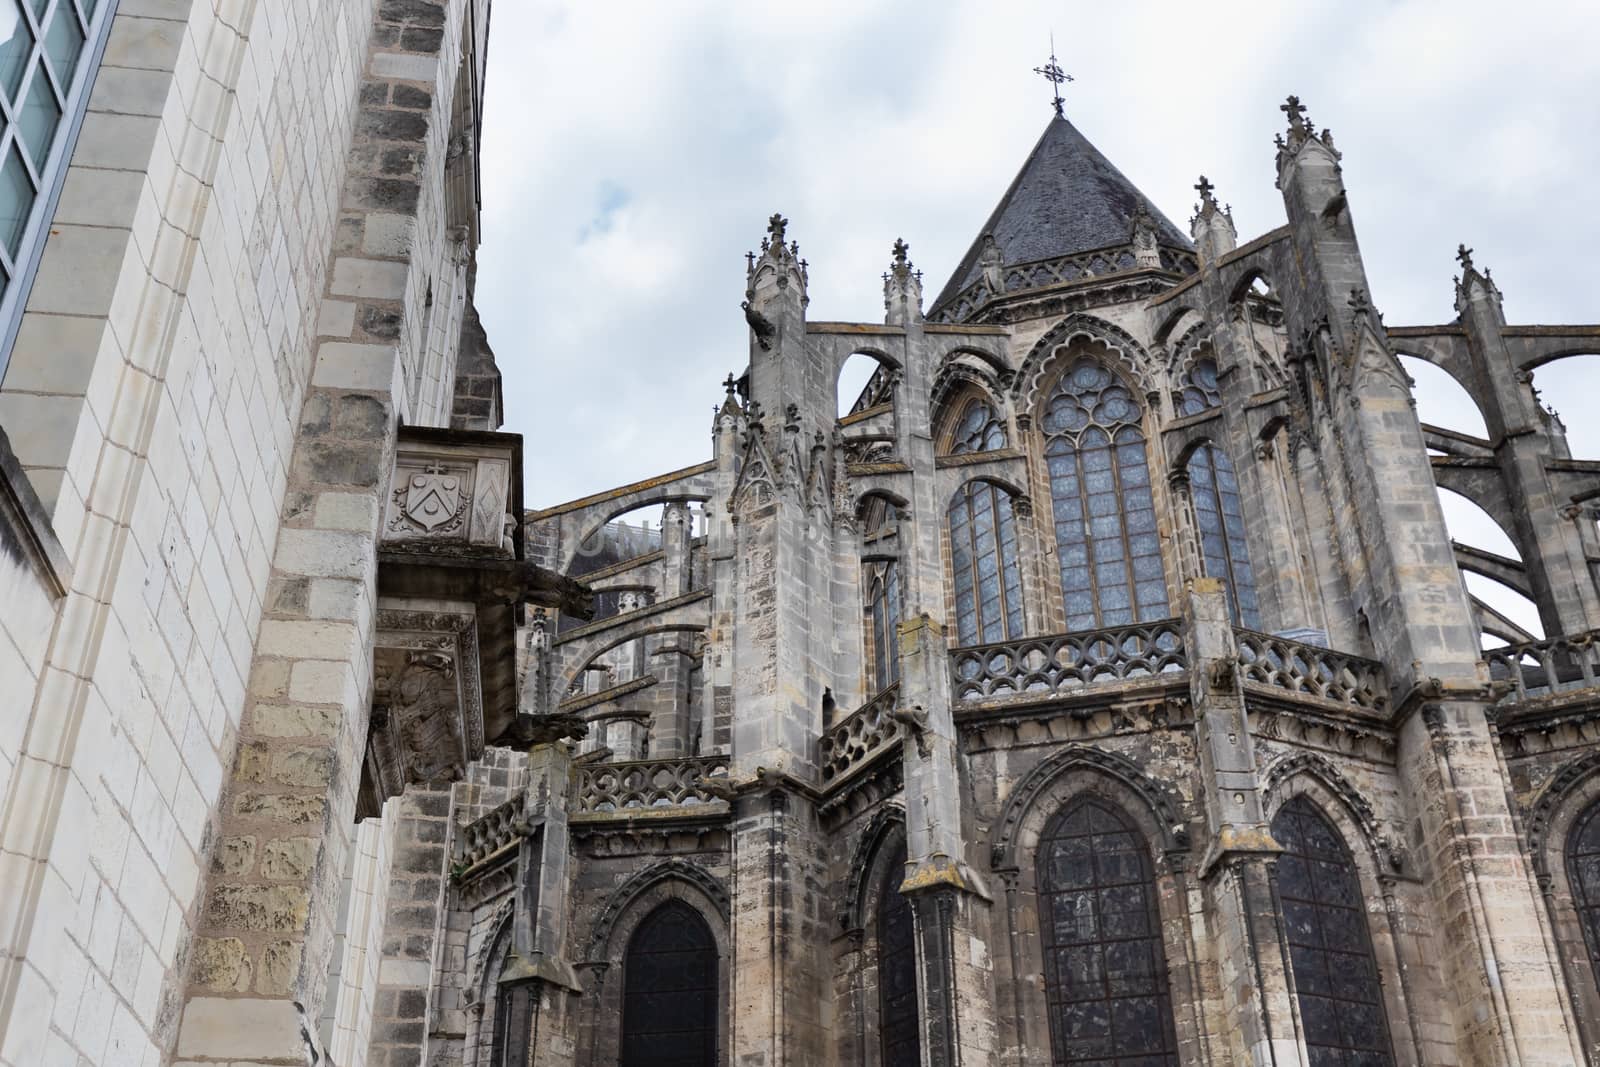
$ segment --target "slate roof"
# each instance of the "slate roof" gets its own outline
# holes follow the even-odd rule
[[[978,278],[983,235],[993,233],[1006,266],[1069,255],[1129,242],[1136,206],[1142,200],[1156,223],[1159,244],[1190,250],[1193,243],[1064,117],[1053,116],[1034,148],[930,310],[940,308]]]

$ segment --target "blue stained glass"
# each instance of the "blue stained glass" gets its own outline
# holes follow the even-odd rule
[[[1196,519],[1200,530],[1204,533],[1214,533],[1220,530],[1220,521],[1218,516],[1215,512],[1208,510],[1201,510],[1197,508]]]
[[[1112,515],[1104,517],[1095,517],[1090,520],[1090,527],[1092,534],[1095,538],[1106,538],[1119,537],[1121,532],[1121,524],[1118,516]]]
[[[1127,490],[1124,495],[1126,506],[1129,510],[1144,509],[1153,509],[1153,501],[1148,487]]]
[[[1060,553],[1061,562],[1064,566],[1086,564],[1089,557],[1088,547],[1085,542],[1079,541],[1071,544],[1062,546]]]
[[[1136,555],[1159,555],[1160,548],[1158,535],[1154,533],[1139,533],[1129,537],[1129,550]]]
[[[1100,493],[1089,496],[1089,515],[1094,516],[1116,515],[1120,509],[1118,498],[1112,493]]]
[[[1142,509],[1129,512],[1127,518],[1128,529],[1134,533],[1144,533],[1154,531],[1156,527],[1154,511]]]
[[[1063,587],[1070,589],[1087,589],[1090,585],[1090,573],[1088,567],[1062,567],[1061,576]]]
[[[1133,558],[1132,565],[1133,576],[1137,579],[1160,579],[1164,577],[1160,558],[1155,556],[1142,556]]]
[[[1147,466],[1142,462],[1136,465],[1125,465],[1119,469],[1119,476],[1125,489],[1135,487],[1149,485],[1149,475]]]
[[[1131,603],[1127,585],[1102,585],[1099,590],[1099,597],[1101,605],[1108,609],[1121,609],[1129,607]]]
[[[1096,540],[1093,547],[1095,558],[1099,561],[1119,560],[1124,558],[1124,547],[1120,538],[1108,538],[1103,540]]]
[[[1084,484],[1087,491],[1092,494],[1102,493],[1109,495],[1113,494],[1116,487],[1113,474],[1109,466],[1105,468],[1092,470],[1085,474]]]

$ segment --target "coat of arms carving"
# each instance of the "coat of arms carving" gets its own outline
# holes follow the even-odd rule
[[[466,519],[471,501],[468,472],[447,467],[439,462],[430,462],[424,468],[408,471],[394,491],[395,513],[390,523],[391,532],[409,532],[425,536],[449,533],[458,529]]]

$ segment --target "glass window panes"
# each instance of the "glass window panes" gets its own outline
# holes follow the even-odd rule
[[[0,237],[9,256],[15,261],[35,197],[32,181],[14,145],[0,167]]]
[[[1169,613],[1144,437],[1139,426],[1141,411],[1131,391],[1106,368],[1086,357],[1073,364],[1057,383],[1042,421],[1048,437],[1046,448],[1067,629],[1080,630],[1161,618]]]
[[[1056,1067],[1177,1067],[1177,1046],[1154,881],[1145,841],[1120,812],[1101,801],[1084,797],[1069,804],[1051,820],[1041,837],[1036,855],[1038,904],[1052,1059]]]
[[[0,0],[0,88],[3,88],[8,99],[15,101],[30,56],[33,37],[27,21],[15,0]]]
[[[987,401],[979,398],[972,398],[967,402],[954,428],[948,454],[957,455],[1004,448],[1007,442],[1004,427]]]
[[[717,1049],[718,954],[710,929],[694,908],[680,899],[670,899],[651,912],[633,933],[625,956],[621,1062],[624,1067],[671,1064],[683,1067],[714,1067]]]
[[[899,891],[906,863],[906,847],[902,842],[886,866],[884,878],[880,888],[877,913],[878,973],[881,1046],[883,1067],[917,1067],[920,1063],[920,1038],[913,917],[910,903]]]
[[[962,645],[996,642],[1023,636],[1021,582],[1016,539],[1016,525],[1011,497],[993,484],[974,481],[958,490],[947,512],[956,605],[957,641]]]
[[[1217,366],[1214,360],[1208,356],[1202,356],[1193,362],[1181,380],[1179,389],[1174,397],[1175,408],[1180,417],[1198,414],[1206,410],[1220,406],[1221,401]]]
[[[1578,915],[1589,957],[1589,961],[1596,980],[1600,983],[1600,803],[1595,803],[1577,819],[1567,843],[1566,864],[1573,905]]]
[[[41,65],[36,66],[21,113],[20,122],[23,141],[36,168],[42,170],[61,118],[61,110],[54,91]]]
[[[1190,492],[1200,539],[1203,570],[1207,575],[1223,579],[1227,588],[1231,614],[1236,624],[1251,629],[1260,628],[1258,598],[1247,550],[1237,481],[1226,454],[1209,443],[1200,446],[1192,455],[1187,468],[1190,481]]]
[[[1272,820],[1271,833],[1284,850],[1277,862],[1278,888],[1293,975],[1311,1064],[1390,1067],[1392,1060],[1378,977],[1368,929],[1363,896],[1352,858],[1335,828],[1304,795],[1289,800]]]
[[[69,0],[59,0],[53,13],[46,32],[46,50],[59,85],[64,92],[70,87],[84,43],[84,36]]]

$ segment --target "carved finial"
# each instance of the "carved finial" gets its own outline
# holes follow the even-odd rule
[[[1464,270],[1472,270],[1473,266],[1472,255],[1475,249],[1469,248],[1463,244],[1458,244],[1458,249],[1456,258]]]
[[[1203,202],[1213,200],[1212,193],[1214,189],[1213,185],[1206,176],[1202,174],[1199,178],[1198,183],[1192,187],[1198,191]]]
[[[786,228],[788,221],[781,214],[775,212],[769,219],[768,230],[769,236],[768,240],[772,244],[782,244],[785,238]]]
[[[1052,84],[1054,111],[1057,117],[1064,117],[1064,103],[1060,91],[1061,84],[1075,80],[1071,75],[1064,72],[1057,61],[1054,51],[1052,32],[1051,37],[1051,54],[1048,62],[1045,66],[1033,68],[1034,73],[1039,74]]]
[[[897,238],[893,246],[893,250],[894,266],[901,268],[907,267],[908,262],[909,245],[903,239]]]
[[[1297,132],[1303,132],[1309,125],[1305,109],[1297,95],[1290,94],[1287,98],[1286,103],[1280,106],[1279,110],[1284,112],[1288,119],[1291,131]]]
[[[737,381],[734,375],[730,372],[723,384],[725,388],[728,397],[731,399],[734,395],[737,385]]]

